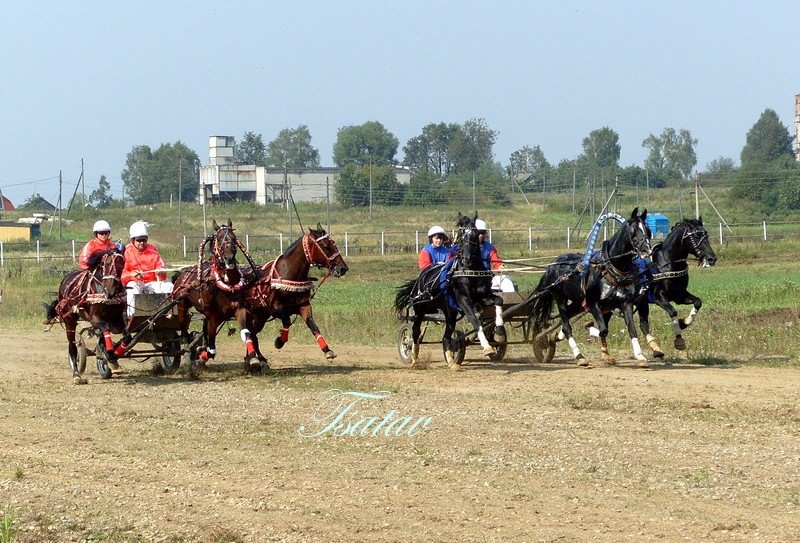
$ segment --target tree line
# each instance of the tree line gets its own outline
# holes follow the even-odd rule
[[[508,204],[512,191],[543,192],[556,187],[565,190],[578,182],[593,187],[618,180],[623,185],[645,184],[655,188],[664,187],[669,180],[689,179],[697,164],[695,148],[698,143],[689,130],[667,127],[657,134],[650,133],[640,144],[649,151],[643,165],[619,165],[621,150],[618,133],[607,125],[592,131],[582,141],[582,153],[552,165],[539,145],[525,145],[512,153],[504,165],[495,160],[493,148],[498,135],[482,118],[473,118],[461,123],[430,123],[402,147],[403,160],[397,159],[400,141],[377,120],[340,128],[332,152],[333,163],[342,169],[334,184],[334,194],[340,204],[349,206],[458,203],[483,203]],[[765,210],[800,210],[800,178],[789,132],[772,109],[767,108],[748,132],[746,143],[740,154],[740,168],[728,157],[719,157],[705,166],[706,177],[733,176],[737,182],[731,192],[733,198],[753,201]],[[146,145],[135,145],[128,154],[122,175],[124,199],[111,198],[104,176],[86,204],[102,207],[124,203],[145,204],[167,201],[179,195],[185,201],[195,201],[199,193],[199,158],[196,152],[179,142],[161,144],[155,151]],[[283,128],[272,141],[266,142],[261,134],[249,131],[234,145],[235,162],[282,168],[312,168],[320,166],[320,153],[312,144],[309,126],[301,125],[296,128]],[[398,182],[394,172],[397,166],[409,168],[411,181],[407,186]]]

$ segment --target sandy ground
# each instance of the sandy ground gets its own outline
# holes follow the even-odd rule
[[[282,541],[643,542],[652,541],[777,542],[800,541],[800,370],[758,367],[705,367],[684,363],[643,372],[629,360],[616,367],[580,369],[565,361],[532,366],[523,347],[510,350],[511,361],[494,364],[468,358],[464,372],[453,373],[437,362],[429,370],[411,371],[399,363],[394,347],[374,348],[334,344],[340,357],[327,363],[313,344],[293,342],[280,352],[267,348],[273,370],[261,376],[245,376],[240,366],[241,344],[227,339],[217,360],[195,381],[183,374],[151,376],[149,363],[125,362],[126,375],[100,381],[90,361],[88,386],[73,386],[66,363],[66,342],[60,329],[49,333],[4,331],[0,337],[0,510],[17,521],[20,542],[59,541]],[[323,431],[334,408],[344,409],[355,399],[336,430]],[[384,391],[383,398],[334,397],[334,389],[367,393]],[[434,346],[423,351],[438,358]]]

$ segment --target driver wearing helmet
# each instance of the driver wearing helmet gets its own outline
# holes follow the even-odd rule
[[[453,250],[448,243],[449,239],[444,229],[440,226],[436,225],[431,227],[428,232],[429,243],[424,245],[418,256],[418,265],[421,270],[433,264],[438,264],[444,262],[453,256]]]
[[[478,239],[480,244],[481,256],[487,270],[496,270],[501,271],[506,269],[494,245],[485,239],[488,228],[487,223],[481,219],[475,219],[475,227],[479,235]],[[515,290],[513,283],[508,275],[504,274],[493,275],[492,282],[492,290],[498,290],[504,292],[514,292]]]
[[[81,269],[94,269],[99,263],[103,255],[111,250],[122,250],[121,246],[111,240],[111,228],[109,223],[104,220],[97,220],[93,226],[93,238],[88,242],[84,246],[79,254],[78,263]]]
[[[130,242],[125,249],[125,262],[121,279],[127,290],[128,316],[132,316],[134,312],[134,305],[135,295],[141,293],[172,293],[174,284],[166,281],[166,273],[163,269],[165,266],[163,260],[155,246],[147,242],[149,238],[147,224],[142,221],[137,221],[130,226]]]

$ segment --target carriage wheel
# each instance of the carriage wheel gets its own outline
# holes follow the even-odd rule
[[[455,362],[456,364],[461,365],[465,358],[467,343],[465,334],[462,330],[456,329],[453,333],[451,340],[454,348]],[[444,342],[442,345],[443,355],[445,351]]]
[[[398,354],[401,361],[405,364],[410,364],[413,347],[412,325],[406,323],[400,326],[398,337]]]
[[[76,364],[77,370],[79,374],[83,374],[85,372],[88,353],[88,349],[83,345],[79,345],[77,348],[77,357]]]
[[[550,333],[544,334],[540,326],[536,323],[534,323],[532,329],[532,338],[531,342],[534,355],[538,363],[548,363],[552,361],[554,357],[556,348],[556,343],[553,339]]]
[[[488,356],[491,361],[500,361],[504,358],[507,351],[507,343],[499,344],[493,346],[494,352]]]
[[[172,340],[164,344],[163,348],[166,352],[162,356],[162,365],[165,373],[170,374],[174,373],[179,368],[181,363],[182,353],[180,342],[177,340]]]
[[[96,364],[99,376],[103,379],[109,379],[112,375],[112,371],[110,366],[108,363],[108,357],[107,353],[105,349],[99,346],[96,356]]]

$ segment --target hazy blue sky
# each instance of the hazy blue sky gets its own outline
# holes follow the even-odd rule
[[[622,166],[644,162],[642,139],[667,127],[688,128],[697,139],[698,168],[721,155],[738,159],[747,132],[767,106],[775,110],[794,136],[794,95],[799,93],[797,2],[678,1],[516,2],[461,1],[455,2],[261,2],[257,1],[175,2],[55,2],[0,0],[0,121],[3,131],[0,188],[17,205],[35,191],[56,203],[57,179],[59,168],[72,188],[79,177],[81,157],[86,161],[87,193],[105,173],[118,197],[126,155],[134,145],[184,141],[208,164],[208,135],[242,135],[246,130],[261,133],[268,142],[283,128],[307,124],[324,165],[329,165],[338,128],[377,119],[401,141],[397,159],[402,159],[402,146],[430,122],[459,122],[478,116],[499,132],[494,157],[505,165],[513,151],[525,145],[540,145],[551,164],[581,153],[581,140],[592,130],[608,125],[620,134]]]

